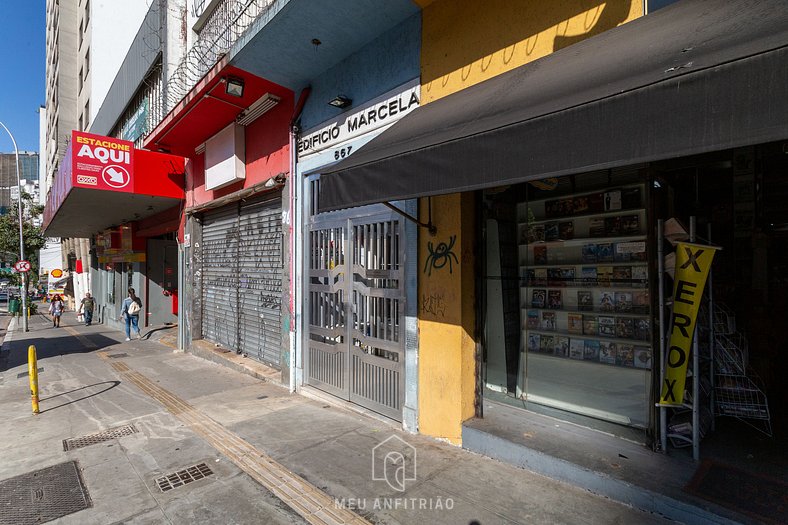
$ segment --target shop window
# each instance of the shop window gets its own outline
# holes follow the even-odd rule
[[[577,414],[630,427],[647,428],[649,424],[654,338],[649,269],[648,186],[635,169],[613,174],[606,171],[535,182],[489,191],[484,194],[485,285],[485,384],[487,397]]]

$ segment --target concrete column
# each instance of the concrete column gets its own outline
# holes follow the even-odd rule
[[[438,232],[434,237],[422,228],[419,232],[419,257],[418,310],[419,326],[418,386],[419,428],[421,433],[447,440],[455,444],[461,444],[462,421],[475,416],[476,390],[475,333],[475,280],[474,269],[475,215],[473,193],[441,196],[432,198],[432,218]],[[429,215],[427,199],[420,199],[420,219],[426,221]]]

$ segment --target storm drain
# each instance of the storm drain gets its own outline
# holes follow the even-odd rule
[[[82,437],[63,440],[64,451],[68,451],[115,439],[133,434],[139,432],[132,424],[122,426],[113,428],[100,432]]]
[[[23,525],[44,523],[91,507],[89,496],[80,475],[76,461],[71,461],[0,481],[0,525]]]
[[[206,463],[201,463],[167,475],[155,479],[155,483],[162,492],[166,492],[189,483],[202,479],[213,474],[213,473]]]
[[[119,358],[128,357],[128,354],[126,353],[117,353],[119,354],[108,355],[109,358]]]

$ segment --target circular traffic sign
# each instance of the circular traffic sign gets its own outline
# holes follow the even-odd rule
[[[14,268],[19,272],[27,272],[31,270],[31,265],[29,261],[25,260],[20,260],[15,264]]]

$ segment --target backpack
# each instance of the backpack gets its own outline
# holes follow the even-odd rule
[[[139,304],[135,301],[133,299],[127,310],[128,314],[131,315],[136,315],[140,313],[141,308]]]

